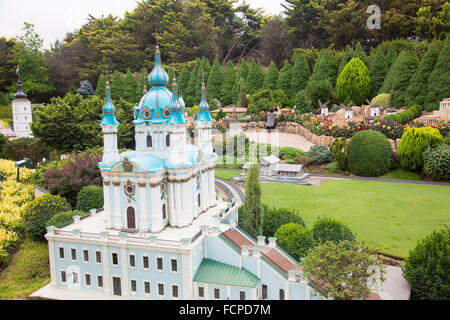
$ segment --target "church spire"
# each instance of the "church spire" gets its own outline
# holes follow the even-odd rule
[[[119,124],[116,119],[115,114],[115,108],[111,100],[110,95],[110,85],[109,81],[107,81],[105,90],[106,92],[106,96],[105,103],[102,109],[103,111],[103,116],[102,120],[100,124],[101,126],[112,125],[119,125]]]
[[[206,87],[204,81],[202,84],[202,96],[201,101],[199,105],[199,112],[197,117],[196,122],[204,121],[208,121],[212,122],[213,121],[210,114],[210,108],[208,103],[206,99]]]
[[[149,81],[152,86],[161,86],[165,85],[169,83],[169,77],[167,73],[164,69],[161,63],[161,53],[158,45],[156,46],[155,59],[155,66],[149,76]]]

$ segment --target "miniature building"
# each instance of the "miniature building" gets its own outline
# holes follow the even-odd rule
[[[240,204],[234,201],[229,203],[216,198],[214,172],[217,156],[213,151],[211,141],[212,122],[204,86],[195,125],[199,138],[196,146],[186,143],[186,121],[183,115],[185,107],[178,98],[175,80],[171,92],[164,86],[170,81],[161,64],[159,50],[157,46],[155,66],[148,79],[152,87],[142,98],[135,110],[136,150],[119,154],[117,146],[117,123],[108,85],[101,124],[104,137],[104,158],[99,165],[103,176],[104,208],[100,213],[93,210],[88,218],[74,217],[74,223],[63,228],[49,227],[46,236],[49,246],[51,283],[30,296],[48,299],[142,299],[165,300],[219,299],[244,300],[275,299],[298,300],[319,300],[323,297],[313,289],[311,280],[304,276],[298,262],[277,247],[275,238],[269,239],[269,245],[262,236],[256,241],[244,233],[238,225],[238,211]]]
[[[346,108],[345,115],[345,119],[352,119],[353,117],[353,112],[352,108]]]
[[[375,117],[380,116],[380,109],[378,105],[373,105],[375,106],[372,106],[370,110],[371,114],[371,117]]]
[[[17,83],[17,91],[12,102],[13,129],[16,136],[20,138],[33,137],[31,129],[32,118],[32,114],[31,101],[27,99],[27,95],[23,92],[23,88],[22,83],[19,76]]]
[[[328,108],[322,108],[321,111],[321,115],[324,116],[328,116],[329,112]]]
[[[272,155],[273,156],[268,156],[261,159],[260,164],[260,176],[276,177],[280,177],[299,178],[304,176],[304,170],[302,165],[298,165],[288,164],[281,163],[280,159]],[[250,163],[246,163],[243,167],[243,173],[247,174],[250,167]]]
[[[443,110],[448,109],[446,110],[450,109],[450,98],[448,98],[444,99],[441,103],[440,101],[440,109],[438,110]]]
[[[399,113],[396,111],[398,110],[394,108],[391,108],[387,109],[387,115],[395,114]]]

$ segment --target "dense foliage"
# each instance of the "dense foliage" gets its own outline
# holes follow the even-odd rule
[[[49,148],[45,145],[38,139],[30,138],[21,138],[19,139],[6,141],[3,146],[3,153],[4,157],[11,160],[18,161],[22,160],[25,158],[29,158],[32,163],[32,167],[36,167],[38,163],[42,162],[43,158],[48,159],[49,155]]]
[[[450,180],[450,146],[446,144],[441,144],[434,148],[430,147],[426,149],[423,155],[424,162],[423,169],[424,174],[436,181],[446,181]]]
[[[263,206],[261,202],[261,188],[259,180],[259,166],[255,165],[252,165],[248,172],[248,177],[247,177],[245,194],[246,196],[245,201],[240,212],[239,218],[241,226],[250,234],[255,237],[259,237],[262,233],[263,213]]]
[[[313,234],[311,230],[307,229],[300,224],[291,222],[280,227],[276,232],[274,236],[277,240],[277,244],[291,255],[298,260],[302,259],[307,256],[309,250],[313,248],[315,245]]]
[[[323,218],[319,218],[313,225],[312,230],[315,241],[318,243],[330,241],[336,244],[345,241],[352,241],[357,240],[355,236],[347,225],[339,221],[329,218],[325,217]]]
[[[82,216],[83,212],[76,210],[72,211],[64,211],[56,214],[47,222],[46,226],[53,226],[59,228],[68,223],[73,222],[73,217],[76,216]]]
[[[347,141],[345,137],[341,137],[343,138],[335,139],[333,142],[330,146],[330,152],[332,153],[333,157],[337,163],[337,166],[340,171],[345,170],[347,166],[346,160],[347,158],[348,149],[348,145]]]
[[[450,228],[444,228],[443,230],[434,232],[419,242],[415,248],[410,251],[403,268],[403,274],[405,278],[411,286],[412,298],[418,300],[450,300],[450,280],[448,271],[450,268],[450,257],[449,253],[450,245]]]
[[[278,208],[272,207],[267,210],[264,216],[262,227],[263,231],[262,235],[269,237],[273,237],[278,229],[282,226],[289,223],[296,223],[306,227],[305,223],[298,212],[293,209],[282,208]]]
[[[82,188],[78,194],[77,205],[77,209],[81,211],[88,212],[92,209],[99,209],[103,207],[104,203],[104,199],[103,188],[96,186],[87,186]]]
[[[316,164],[320,164],[329,163],[333,161],[333,156],[328,147],[324,146],[312,146],[308,152],[307,151],[307,156],[311,158],[311,162]]]
[[[337,79],[336,89],[338,98],[341,102],[346,103],[350,101],[357,105],[363,104],[368,97],[369,99],[372,88],[372,83],[367,66],[358,58],[353,58],[345,67]]]
[[[385,120],[395,122],[397,122],[403,125],[405,125],[409,123],[415,119],[421,116],[422,112],[422,107],[419,105],[416,105],[412,106],[408,109],[407,110],[400,113],[388,115],[385,118]]]

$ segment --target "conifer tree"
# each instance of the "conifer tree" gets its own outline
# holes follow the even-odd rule
[[[312,103],[306,91],[307,90],[301,90],[296,94],[294,105],[296,106],[295,111],[297,113],[307,113],[314,112],[314,107],[313,109]]]
[[[250,168],[248,174],[246,185],[246,196],[244,204],[242,208],[243,217],[241,219],[242,223],[242,227],[250,234],[256,237],[260,236],[262,233],[262,228],[263,208],[261,200],[261,188],[259,178],[260,176],[259,171],[259,167],[257,164],[253,164]]]
[[[388,68],[391,68],[393,65],[397,57],[397,54],[393,46],[390,46],[388,49],[386,56],[386,61]]]
[[[169,80],[168,84],[165,86],[170,90],[172,90],[173,79],[177,77],[176,76],[175,72],[172,68],[168,68],[168,72]]]
[[[370,68],[370,77],[372,81],[372,87],[371,96],[374,97],[376,96],[380,89],[388,72],[388,67],[384,56],[381,50],[377,50]]]
[[[208,82],[206,86],[206,90],[207,98],[210,103],[210,104],[215,105],[213,101],[215,99],[220,99],[221,89],[222,84],[223,80],[223,74],[221,68],[221,67],[217,58],[215,58],[214,61],[208,80]]]
[[[352,58],[343,70],[337,80],[336,89],[338,98],[340,102],[347,103],[351,101],[357,105],[362,105],[370,95],[371,91],[371,81],[367,67],[359,58]]]
[[[342,71],[347,64],[353,57],[354,52],[350,45],[347,45],[345,49],[345,54],[342,60],[338,69],[338,73],[337,76],[339,76]]]
[[[279,76],[279,73],[277,68],[274,62],[272,61],[266,73],[264,80],[263,88],[265,89],[276,90]]]
[[[80,82],[80,87],[77,91],[77,93],[81,95],[84,98],[82,99],[86,99],[90,97],[95,95],[95,93],[91,84],[88,80],[85,80]]]
[[[128,68],[126,76],[124,80],[123,87],[123,96],[122,98],[127,101],[132,103],[136,102],[136,92],[137,84],[135,79],[132,73],[131,72],[130,68]]]
[[[435,66],[429,78],[428,85],[428,90],[427,101],[425,106],[427,110],[436,110],[439,108],[439,104],[442,99],[449,97],[450,79],[449,67],[450,65],[450,34],[445,41],[445,44],[441,51]]]
[[[292,70],[292,77],[290,90],[289,94],[294,96],[301,90],[305,89],[310,76],[310,71],[309,66],[306,60],[302,54],[298,54],[296,57],[294,66]]]
[[[279,73],[279,76],[277,84],[277,89],[282,90],[283,90],[290,100],[291,98],[292,100],[292,96],[289,96],[292,78],[292,70],[291,65],[290,65],[288,60],[286,59],[282,68]]]
[[[232,103],[232,91],[235,80],[235,76],[236,78],[234,67],[231,61],[232,60],[229,60],[227,65],[223,74],[223,81],[221,89],[220,100],[223,106],[231,105]]]
[[[187,87],[189,83],[190,74],[186,66],[186,64],[183,68],[181,73],[177,81],[178,86],[178,90],[181,96],[183,96],[185,93],[187,89]]]
[[[211,71],[211,67],[208,60],[204,57],[203,56],[196,80],[194,98],[195,96],[195,104],[199,103],[201,99],[201,90],[203,81],[204,81],[206,86],[208,84],[209,76]]]
[[[238,103],[238,84],[240,79],[243,78],[245,81],[247,78],[249,69],[248,65],[245,60],[242,60],[238,70],[238,72],[236,76],[235,82],[233,86],[233,103],[236,104]]]
[[[409,107],[416,104],[424,107],[426,103],[428,92],[429,77],[433,70],[436,64],[437,60],[439,56],[439,52],[437,48],[433,45],[429,45],[428,49],[425,55],[419,65],[416,72],[410,82],[406,95],[406,103],[407,107]]]
[[[263,83],[264,79],[262,75],[261,65],[256,63],[255,59],[253,57],[250,64],[250,65],[246,82],[247,94],[252,94],[256,92],[262,88]]]
[[[353,58],[359,58],[366,66],[367,67],[369,66],[368,61],[368,59],[359,41],[356,46],[354,51],[352,59]]]
[[[119,100],[121,96],[122,98],[123,96],[123,80],[121,72],[115,71],[113,75],[112,81],[110,87],[111,98],[114,100]]]
[[[106,78],[106,77],[103,73],[101,75],[100,73],[99,79],[98,79],[96,88],[95,95],[101,98],[101,99],[105,99]]]
[[[317,61],[314,67],[312,75],[310,80],[326,80],[326,79],[330,80],[331,84],[335,84],[336,80],[337,71],[337,67],[335,61],[335,59],[331,52],[323,48],[320,53]]]
[[[417,69],[419,62],[418,58],[413,51],[409,50],[403,50],[397,59],[386,77],[382,87],[379,93],[388,93],[392,95],[391,103],[394,107],[399,108],[403,107],[405,104],[406,92],[409,85],[410,81]]]
[[[199,103],[199,101],[194,101],[195,95],[195,87],[197,79],[198,74],[201,66],[201,59],[197,58],[195,61],[195,65],[194,68],[191,73],[190,76],[186,92],[184,97],[186,105],[190,107],[191,107]]]
[[[137,84],[135,96],[135,101],[140,101],[140,100],[143,96],[144,85],[145,86],[146,86],[148,91],[149,87],[148,80],[148,75],[149,77],[147,70],[144,68],[142,68],[139,79]]]

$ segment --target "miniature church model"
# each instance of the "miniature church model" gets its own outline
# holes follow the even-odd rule
[[[32,113],[31,102],[23,91],[23,86],[19,76],[17,83],[17,91],[12,102],[13,129],[16,136],[20,138],[25,138],[32,137],[31,125],[32,121]]]
[[[98,164],[103,178],[104,208],[98,212],[94,209],[83,219],[75,216],[72,224],[60,227],[53,226],[47,227],[51,280],[50,284],[34,293],[31,297],[50,299],[136,299],[159,300],[246,300],[275,299],[298,300],[323,299],[320,293],[314,289],[312,280],[303,274],[298,262],[277,247],[275,238],[270,238],[268,244],[265,237],[253,238],[245,233],[238,225],[238,209],[242,203],[235,199],[230,202],[216,195],[214,168],[218,157],[213,151],[211,140],[212,120],[204,86],[195,125],[198,136],[196,145],[186,143],[187,122],[184,117],[185,105],[179,97],[175,78],[172,84],[172,93],[165,87],[170,81],[161,64],[160,52],[157,46],[154,69],[149,76],[150,90],[146,92],[134,110],[136,150],[118,153],[118,125],[108,83],[106,89],[106,99],[100,124],[104,138],[103,160]]]

